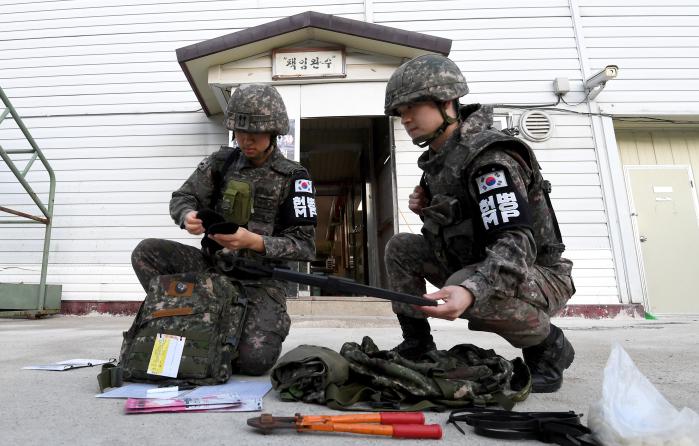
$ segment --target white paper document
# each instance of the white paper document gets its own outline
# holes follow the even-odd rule
[[[89,359],[73,359],[49,364],[28,366],[22,367],[22,369],[31,370],[63,371],[77,368],[90,367],[100,365],[107,363],[114,362],[113,360]]]
[[[217,409],[215,411],[234,411],[238,412],[251,411],[261,411],[263,397],[268,393],[272,386],[270,382],[266,381],[237,381],[232,379],[228,382],[220,385],[204,386],[199,386],[192,390],[180,390],[175,398],[183,398],[186,394],[186,398],[204,398],[225,395],[236,394],[240,399],[240,405],[233,407]],[[106,392],[96,395],[97,398],[148,398],[147,391],[158,388],[158,384],[130,383],[121,387],[112,389]]]

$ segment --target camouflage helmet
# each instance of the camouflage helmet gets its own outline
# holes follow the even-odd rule
[[[228,101],[224,123],[225,127],[230,130],[252,133],[272,133],[278,135],[285,135],[289,128],[289,121],[285,105],[281,96],[274,86],[262,84],[245,84],[239,86],[233,93]]]
[[[446,57],[434,54],[427,54],[415,58],[401,65],[392,75],[387,84],[385,98],[384,114],[397,116],[397,108],[402,105],[423,101],[432,101],[443,102],[456,99],[468,93],[468,89],[465,78],[455,63]]]

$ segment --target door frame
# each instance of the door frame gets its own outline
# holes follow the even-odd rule
[[[630,218],[632,226],[634,243],[637,256],[636,255],[637,266],[641,276],[642,298],[644,306],[649,313],[652,309],[649,301],[646,272],[645,268],[642,248],[640,240],[640,233],[638,225],[638,220],[636,212],[636,208],[633,197],[632,185],[630,175],[630,171],[635,170],[683,170],[687,172],[688,178],[691,181],[692,185],[696,185],[692,169],[690,165],[681,164],[675,165],[624,165],[624,175],[627,197],[630,209]],[[695,191],[692,195],[696,219],[699,226],[699,200]]]

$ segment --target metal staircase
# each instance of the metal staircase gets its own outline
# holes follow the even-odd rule
[[[12,118],[32,148],[7,150],[0,145],[0,156],[44,216],[37,216],[2,206],[2,197],[0,193],[0,211],[14,215],[23,219],[0,219],[0,224],[44,224],[45,228],[43,251],[39,284],[13,283],[0,283],[0,317],[26,317],[35,318],[60,312],[61,285],[47,285],[46,281],[55,191],[55,176],[51,167],[25,125],[0,86],[0,98],[4,104],[5,108],[0,115],[0,126],[9,114]],[[27,174],[38,157],[49,175],[50,185],[47,205],[44,204],[26,180]],[[32,155],[21,171],[11,159],[12,154]]]

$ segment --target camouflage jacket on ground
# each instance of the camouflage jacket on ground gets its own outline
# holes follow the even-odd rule
[[[468,344],[460,344],[448,350],[435,350],[427,353],[417,360],[407,360],[394,351],[380,350],[370,337],[364,337],[361,344],[349,341],[344,344],[339,354],[324,347],[304,345],[290,351],[281,358],[271,373],[273,387],[280,392],[281,400],[325,404],[336,409],[375,409],[386,408],[410,410],[414,408],[424,409],[451,406],[464,406],[472,403],[509,405],[527,398],[530,388],[530,375],[520,357],[511,362],[491,351]]]
[[[310,218],[294,218],[294,210],[304,212],[306,216],[315,218],[315,202],[311,187],[310,195],[314,200],[304,201],[303,206],[299,207],[298,201],[293,200],[296,183],[305,179],[310,184],[310,177],[305,168],[298,163],[286,159],[276,147],[264,165],[255,168],[237,149],[223,146],[219,151],[204,159],[193,173],[177,191],[173,192],[170,204],[170,213],[175,222],[181,225],[186,214],[191,211],[210,207],[222,214],[222,195],[220,190],[215,190],[217,183],[215,179],[233,151],[238,151],[237,156],[226,172],[221,175],[220,188],[224,188],[231,179],[245,180],[253,185],[253,209],[247,229],[263,236],[265,250],[263,256],[293,260],[310,261],[315,257],[315,228]],[[219,197],[215,203],[211,203],[213,197]]]
[[[462,124],[437,152],[429,149],[420,156],[418,164],[424,173],[421,184],[427,191],[429,203],[423,210],[424,219],[423,234],[441,260],[458,280],[458,284],[470,290],[476,299],[486,299],[496,291],[510,296],[526,277],[528,269],[536,263],[562,274],[570,274],[571,262],[560,257],[564,249],[555,215],[548,198],[549,183],[543,180],[533,151],[522,141],[492,129],[492,107],[475,104],[461,108]],[[468,272],[457,273],[468,265]]]

